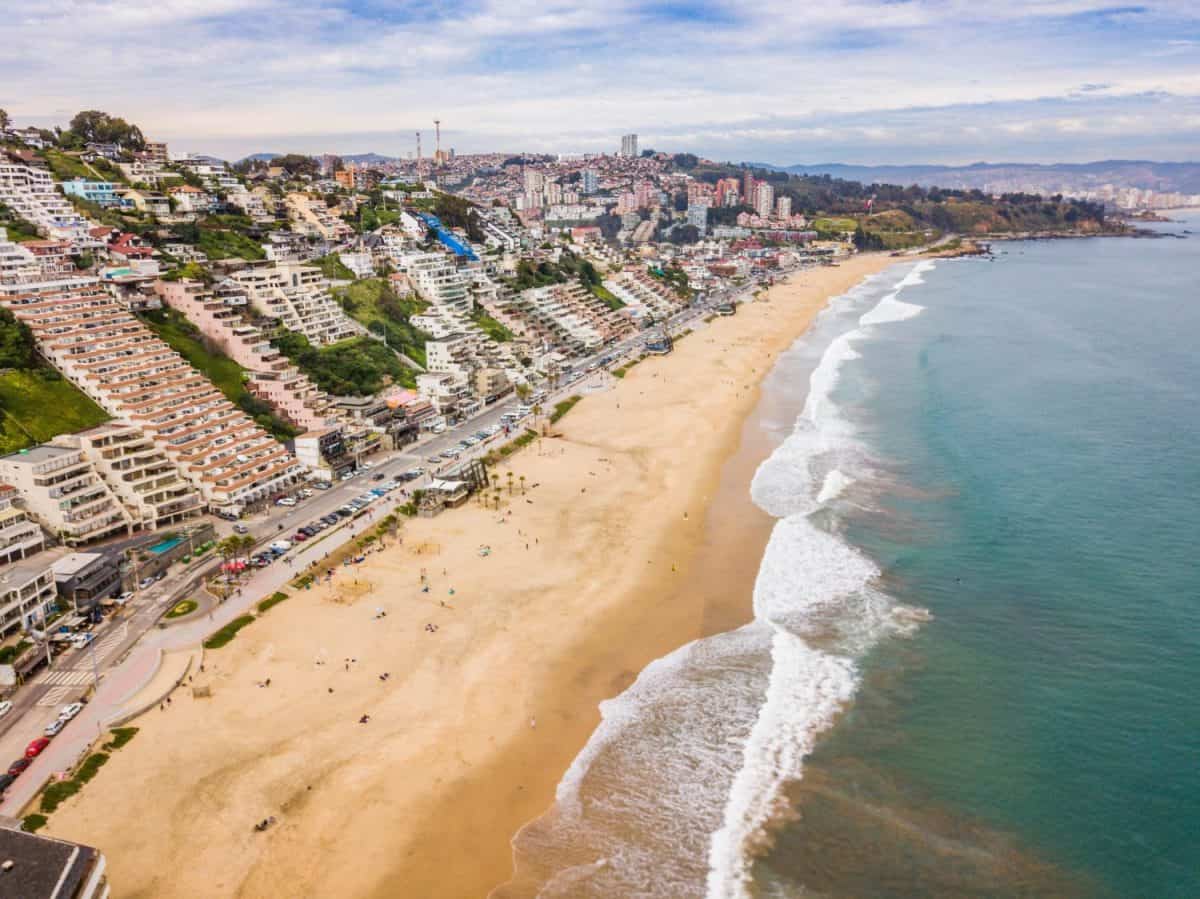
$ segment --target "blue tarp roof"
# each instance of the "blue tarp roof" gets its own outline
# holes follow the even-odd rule
[[[473,250],[445,227],[436,216],[426,213],[419,213],[420,217],[436,234],[440,241],[457,255],[475,261],[479,259]]]

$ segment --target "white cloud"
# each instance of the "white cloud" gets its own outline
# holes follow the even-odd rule
[[[1200,96],[1200,45],[1180,36],[1200,15],[1197,4],[1167,0],[1140,12],[1112,13],[1112,4],[1085,0],[983,4],[961,0],[831,0],[818,4],[768,0],[753,5],[721,0],[695,12],[625,0],[485,0],[451,15],[438,4],[379,3],[355,13],[346,0],[131,0],[50,0],[23,7],[0,42],[0,103],[18,118],[68,116],[78,108],[101,107],[139,122],[148,133],[193,145],[262,150],[268,140],[319,149],[405,151],[416,128],[428,129],[437,115],[462,149],[608,147],[626,129],[675,149],[748,154],[758,146],[794,159],[861,146],[878,155],[924,147],[939,154],[959,145],[974,159],[1041,136],[1128,135],[1116,122],[1098,122],[1091,100],[1144,111],[1139,128],[1185,142],[1181,118]],[[93,39],[92,25],[119,28],[119,41]],[[393,146],[362,146],[367,139],[394,141]]]

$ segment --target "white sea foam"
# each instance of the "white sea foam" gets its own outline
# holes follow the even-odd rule
[[[750,864],[765,828],[779,808],[784,783],[799,777],[817,738],[851,698],[858,683],[854,659],[884,633],[914,624],[913,616],[897,616],[893,601],[871,585],[879,572],[871,560],[806,517],[839,495],[862,472],[854,431],[832,398],[846,364],[860,358],[854,343],[869,338],[874,326],[919,314],[921,308],[895,299],[905,287],[919,283],[931,266],[921,262],[889,289],[889,276],[878,276],[848,292],[824,312],[819,327],[852,329],[832,340],[812,371],[806,402],[792,432],[754,474],[753,501],[777,519],[753,588],[755,621],[737,630],[698,640],[648,665],[624,693],[600,705],[601,722],[558,785],[555,820],[541,829],[536,821],[518,835],[514,844],[535,858],[563,860],[538,894],[545,899],[630,895],[672,897],[707,893],[710,899],[748,896]],[[882,293],[883,297],[863,316],[858,310]]]
[[[723,826],[714,834],[710,844],[707,892],[709,899],[730,899],[749,895],[751,858],[765,826],[781,809],[781,788],[786,782],[800,777],[804,758],[812,751],[817,735],[831,724],[840,709],[853,696],[857,678],[850,660],[811,649],[803,640],[783,630],[776,631],[772,646],[773,665],[766,700],[744,749],[743,764],[732,784]]]
[[[846,455],[854,433],[832,398],[845,364],[861,356],[853,346],[875,326],[911,318],[924,308],[896,298],[907,287],[921,283],[934,264],[922,261],[859,319],[857,327],[833,340],[811,375],[809,395],[794,431],[757,470],[751,486],[753,501],[779,519],[773,531],[754,587],[755,618],[773,626],[772,665],[766,696],[743,750],[743,761],[730,790],[721,827],[713,834],[709,847],[708,899],[746,899],[750,894],[752,861],[769,822],[781,809],[783,785],[801,777],[804,758],[811,752],[817,738],[854,694],[858,678],[853,660],[886,634],[913,626],[913,615],[897,616],[891,599],[870,585],[879,572],[872,562],[837,536],[814,525],[807,516],[838,495],[854,479],[826,461],[824,478],[817,478],[824,459]]]
[[[827,474],[816,501],[818,505],[823,505],[841,495],[847,487],[854,483],[854,479],[848,476],[838,469],[833,469]]]

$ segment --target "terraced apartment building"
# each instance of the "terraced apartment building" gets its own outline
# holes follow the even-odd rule
[[[661,321],[678,311],[686,304],[670,287],[652,277],[644,271],[626,269],[604,280],[604,287],[626,304],[625,312],[631,316],[639,319],[650,318]]]
[[[22,218],[33,224],[46,236],[52,239],[68,240],[76,252],[87,249],[98,249],[104,244],[90,234],[91,223],[77,213],[74,208],[57,189],[49,171],[33,166],[5,161],[0,156],[0,202],[8,206]]]
[[[97,278],[83,277],[54,281],[0,285],[0,302],[31,328],[41,353],[106,411],[143,432],[215,510],[236,510],[266,499],[300,481],[306,472],[291,454],[230,401],[219,390],[104,290]]]
[[[154,288],[165,304],[181,313],[210,341],[250,373],[249,390],[274,406],[278,413],[302,429],[321,429],[337,424],[339,416],[333,401],[271,344],[267,336],[241,313],[249,305],[245,289],[235,279],[228,279],[210,288],[198,281],[157,281]]]
[[[319,268],[291,262],[280,263],[261,262],[252,264],[231,274],[228,280],[244,291],[252,308],[260,315],[277,321],[286,329],[302,334],[315,346],[325,345],[367,333],[365,329],[348,317],[327,290],[327,281]]]

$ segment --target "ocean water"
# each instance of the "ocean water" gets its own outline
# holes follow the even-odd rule
[[[692,643],[648,666],[626,692],[602,705],[602,723],[559,784],[555,808],[514,840],[523,888],[542,897],[1042,896],[1200,896],[1200,476],[1200,244],[1195,240],[1098,240],[1001,244],[996,259],[904,263],[836,299],[810,332],[779,360],[764,389],[797,410],[749,485],[754,502],[776,519],[753,589],[754,621],[741,628]]]

